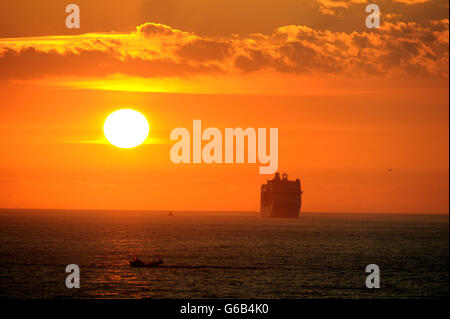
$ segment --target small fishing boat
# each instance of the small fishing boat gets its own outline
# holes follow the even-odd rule
[[[140,260],[139,257],[135,256],[133,256],[129,258],[129,262],[131,267],[151,268],[153,268],[157,267],[162,264],[163,264],[163,260],[162,259],[158,257],[154,258],[154,260],[147,262]]]

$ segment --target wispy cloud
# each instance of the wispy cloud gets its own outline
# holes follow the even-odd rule
[[[118,74],[145,78],[176,77],[204,74],[241,74],[265,71],[287,74],[337,75],[349,77],[397,77],[422,76],[448,78],[449,45],[449,20],[445,19],[420,23],[408,22],[383,23],[382,27],[374,31],[345,33],[313,29],[305,26],[291,25],[278,28],[270,34],[235,35],[221,38],[201,36],[155,23],[148,23],[138,26],[134,32],[127,34],[105,34],[35,38],[0,39],[0,80],[40,78],[47,76],[74,77],[103,77]]]
[[[346,10],[350,9],[352,5],[358,5],[372,3],[367,0],[315,0],[318,4],[319,11],[323,14],[328,15],[336,15]],[[387,1],[380,4],[383,9],[392,7],[392,3],[402,3],[408,5],[414,5],[433,1],[431,0],[390,0],[392,1]]]

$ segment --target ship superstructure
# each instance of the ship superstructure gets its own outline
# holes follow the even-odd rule
[[[272,180],[268,180],[266,184],[261,185],[261,216],[266,217],[297,218],[299,215],[301,207],[301,202],[302,192],[300,179],[297,178],[295,181],[289,181],[287,174],[283,174],[282,176],[277,172]]]

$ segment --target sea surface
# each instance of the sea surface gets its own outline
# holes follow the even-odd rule
[[[87,211],[16,211],[0,210],[0,298],[7,298],[421,298],[449,298],[449,215],[336,214],[304,213],[296,220],[260,218],[257,213],[241,212],[175,212],[169,217],[167,212]],[[131,268],[128,263],[129,253],[138,255],[144,260],[155,254],[162,256],[165,264],[159,268]],[[380,267],[381,289],[367,289],[365,268],[369,264],[376,264]],[[66,274],[65,269],[68,264],[77,264],[80,268],[80,289],[68,289],[65,284]]]

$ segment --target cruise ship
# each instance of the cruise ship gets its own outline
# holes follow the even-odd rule
[[[289,181],[287,174],[283,174],[280,179],[280,173],[277,172],[272,180],[268,180],[266,184],[261,185],[261,216],[266,217],[293,218],[297,218],[299,215],[301,207],[301,199],[302,193],[300,179],[297,178],[295,181]]]

